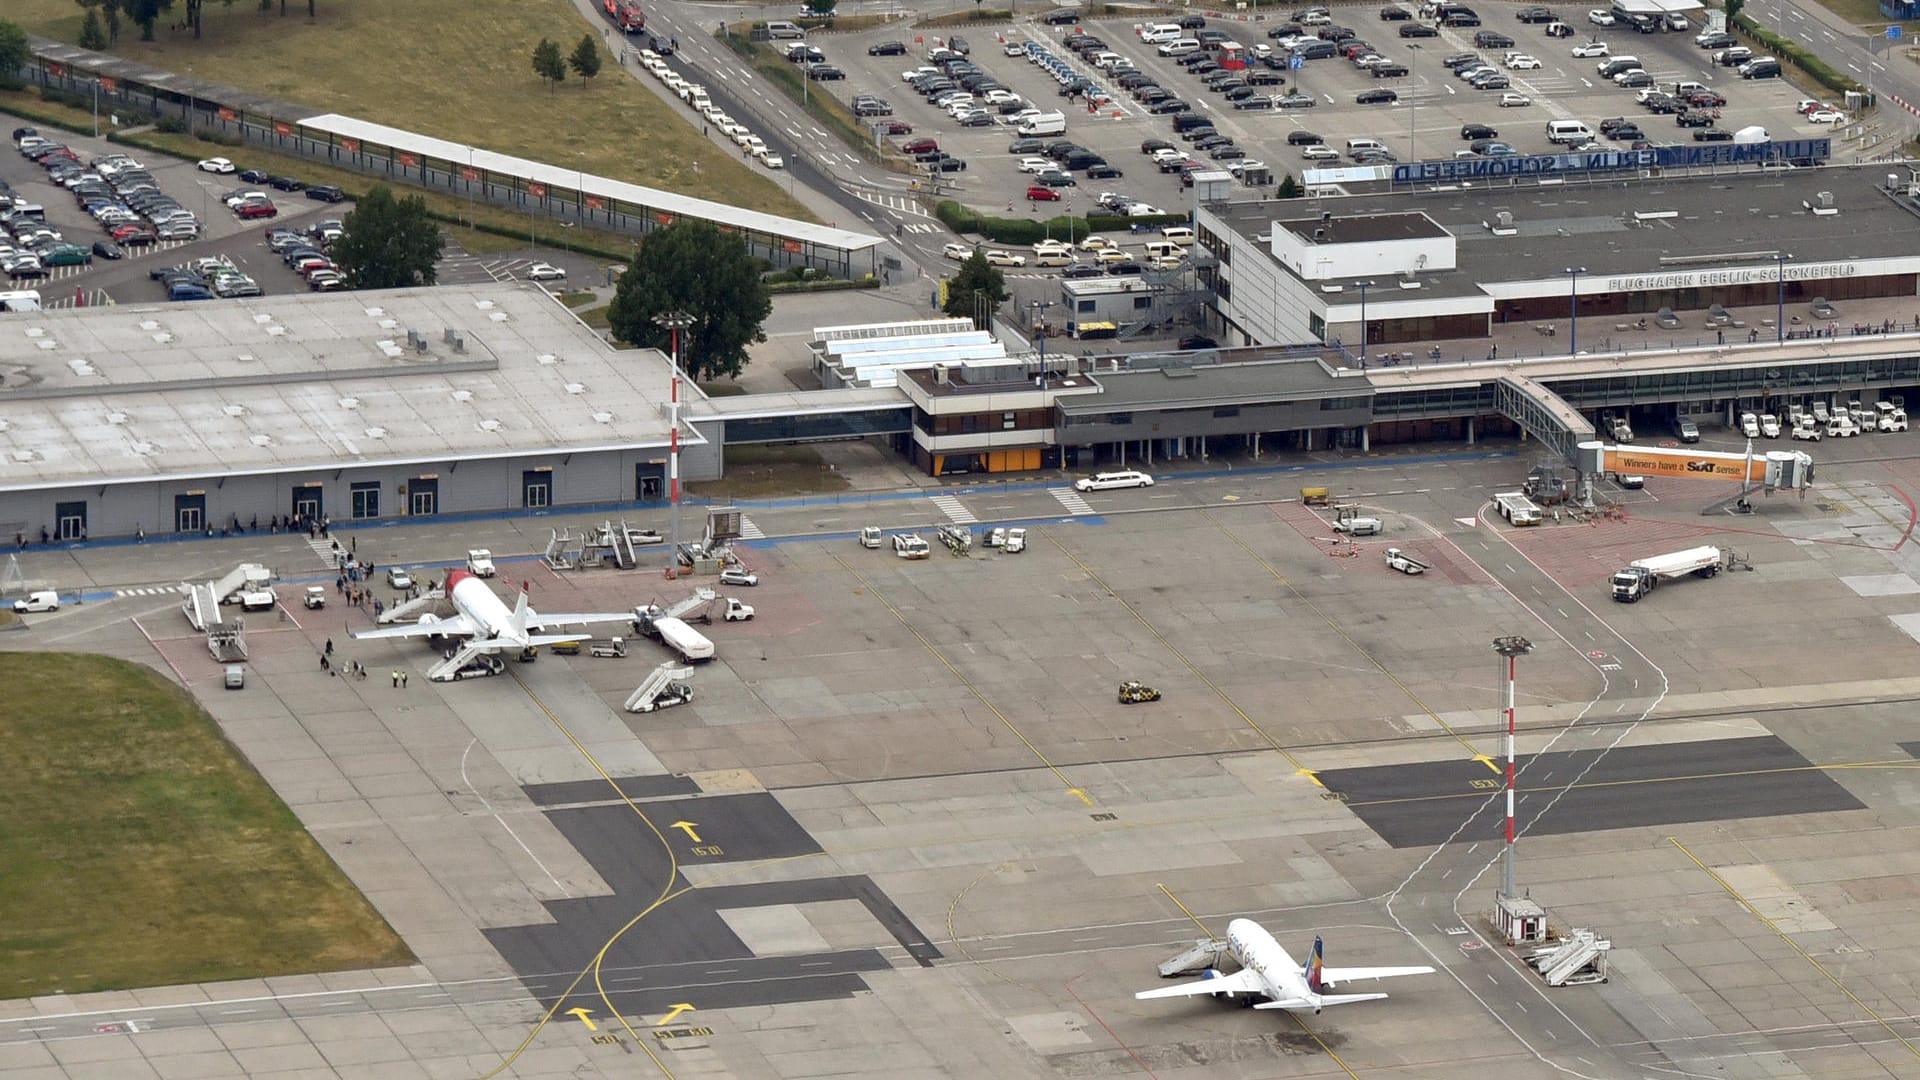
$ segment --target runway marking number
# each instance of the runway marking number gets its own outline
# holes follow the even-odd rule
[[[590,1040],[592,1044],[601,1045],[620,1045],[622,1041],[618,1034],[608,1033],[603,1033],[590,1036]]]
[[[723,855],[724,851],[720,845],[698,845],[690,849],[693,855],[705,857],[711,857]]]
[[[1487,790],[1497,789],[1500,785],[1499,781],[1492,779],[1474,779],[1469,782],[1474,789]]]

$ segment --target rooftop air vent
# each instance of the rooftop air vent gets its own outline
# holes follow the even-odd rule
[[[131,444],[130,449],[134,454],[145,456],[150,456],[156,452],[156,446],[150,442],[142,441],[136,441]]]
[[[560,362],[560,358],[552,354],[542,354],[537,357],[538,364],[549,366]]]
[[[228,404],[223,406],[223,412],[225,416],[237,418],[246,415],[248,411],[244,405],[238,404]]]
[[[455,402],[468,403],[473,400],[473,392],[462,389],[453,391],[450,396]]]
[[[368,307],[364,309],[366,315],[371,318],[381,318],[385,314],[383,308],[376,306],[372,307]]]
[[[127,423],[129,418],[125,413],[118,411],[112,411],[107,414],[106,418],[109,424],[114,425],[123,425]]]
[[[75,376],[82,377],[93,376],[99,374],[88,360],[76,358],[68,361],[68,367]]]
[[[610,424],[613,420],[613,414],[609,412],[601,411],[591,414],[594,421],[601,424]]]
[[[361,404],[360,399],[349,396],[338,399],[339,406],[344,410],[355,410],[359,408]]]
[[[565,384],[565,389],[568,394],[577,395],[584,393],[586,388],[583,384],[575,382]]]
[[[480,421],[478,426],[482,430],[490,432],[497,432],[501,430],[503,426],[498,419],[488,418]]]
[[[388,431],[383,427],[376,426],[365,429],[365,433],[368,438],[375,439],[383,439],[387,437]]]
[[[1486,223],[1486,227],[1494,236],[1510,236],[1517,235],[1517,231],[1512,213],[1507,211],[1500,211],[1495,213],[1492,221]]]
[[[264,448],[273,445],[273,436],[264,433],[257,433],[250,436],[249,442],[254,446]]]
[[[1839,214],[1839,209],[1834,203],[1834,197],[1831,191],[1822,191],[1817,193],[1814,200],[1803,204],[1814,216],[1834,216]]]

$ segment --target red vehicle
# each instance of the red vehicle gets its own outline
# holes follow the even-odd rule
[[[637,0],[602,0],[602,5],[608,18],[625,33],[630,34],[642,31],[645,26],[645,16]]]
[[[277,215],[277,208],[269,202],[246,202],[235,208],[235,214],[239,219],[248,220],[273,217]]]
[[[891,136],[912,134],[913,129],[911,124],[903,121],[895,120],[883,121],[877,125],[881,130],[882,134]]]
[[[1034,185],[1027,189],[1026,196],[1029,201],[1061,201],[1061,194],[1053,188],[1041,185]]]
[[[902,145],[902,151],[908,154],[930,153],[938,151],[939,147],[936,140],[924,137],[911,140]]]

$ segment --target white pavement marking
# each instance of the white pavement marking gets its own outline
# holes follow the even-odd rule
[[[1063,506],[1071,515],[1090,515],[1095,512],[1079,493],[1070,487],[1058,487],[1047,489]]]
[[[765,539],[766,535],[761,529],[743,514],[740,519],[740,535],[742,539],[751,540]]]
[[[116,597],[132,597],[177,594],[181,592],[180,586],[176,585],[168,586],[149,586],[124,588],[113,591]]]
[[[960,524],[971,524],[978,520],[960,501],[955,495],[935,495],[930,497],[931,501],[954,522]]]

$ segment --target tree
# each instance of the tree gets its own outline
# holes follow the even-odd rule
[[[676,311],[692,317],[694,323],[681,333],[682,355],[686,371],[696,380],[738,375],[747,363],[747,345],[767,341],[762,326],[772,307],[769,291],[741,236],[723,231],[712,222],[685,218],[647,235],[639,246],[634,265],[620,278],[608,317],[610,328],[620,340],[665,351],[671,347],[671,333],[654,322],[657,315]]]
[[[1744,7],[1745,0],[1726,0],[1725,6],[1727,23],[1729,30],[1735,29],[1738,18]]]
[[[1300,197],[1302,193],[1299,184],[1291,174],[1287,172],[1278,186],[1277,197],[1283,199],[1291,199]]]
[[[110,48],[117,42],[120,25],[119,21],[123,0],[75,0],[78,4],[88,11],[90,16],[97,12],[104,22],[106,48]],[[84,40],[86,31],[83,23],[82,35]]]
[[[32,58],[31,46],[26,33],[20,26],[10,22],[0,21],[0,85],[16,86],[16,73],[26,67]]]
[[[550,87],[565,79],[566,67],[558,45],[543,37],[533,52],[532,61],[536,74],[550,83]]]
[[[584,35],[568,59],[568,64],[582,80],[591,80],[601,71],[602,59],[597,42],[589,32]]]
[[[172,0],[119,0],[131,19],[141,28],[141,41],[155,41],[153,29],[155,23],[161,14],[172,8]]]
[[[424,198],[416,194],[397,200],[387,185],[375,185],[343,220],[344,233],[333,244],[330,255],[353,289],[376,289],[436,284],[436,263],[444,244],[438,225],[429,219]]]
[[[79,47],[92,51],[102,51],[108,47],[108,39],[97,10],[93,8],[87,8],[77,42]]]
[[[961,267],[949,284],[947,299],[943,309],[948,315],[973,318],[978,329],[987,329],[993,309],[1009,298],[1002,271],[987,262],[983,251],[976,249],[973,254]]]
[[[838,0],[805,0],[804,6],[809,16],[831,19],[837,6]]]

